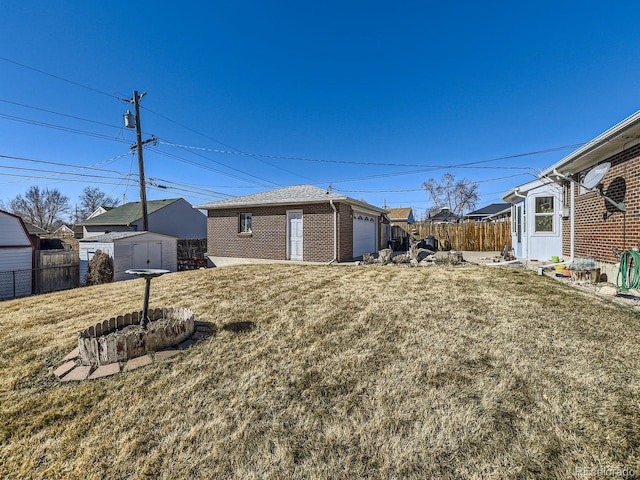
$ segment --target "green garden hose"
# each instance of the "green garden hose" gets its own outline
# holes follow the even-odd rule
[[[617,278],[617,285],[622,292],[627,292],[631,289],[636,289],[640,287],[640,253],[633,250],[627,250],[622,253]]]

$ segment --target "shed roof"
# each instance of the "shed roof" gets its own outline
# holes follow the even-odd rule
[[[383,209],[372,205],[340,194],[310,185],[297,185],[279,189],[226,199],[195,206],[193,208],[209,210],[244,207],[255,207],[281,205],[297,205],[310,204],[330,201],[330,200],[346,202],[356,206],[375,211],[382,214],[387,212]]]
[[[94,217],[78,223],[78,225],[87,226],[110,225],[128,225],[142,218],[142,209],[141,202],[130,202],[118,207],[114,208]],[[147,213],[150,214],[175,202],[182,199],[178,198],[173,199],[153,200],[147,202]]]
[[[138,236],[148,234],[170,238],[177,238],[166,235],[158,233],[153,232],[141,231],[137,231],[133,232],[112,232],[100,235],[98,235],[86,238],[80,239],[79,242],[84,243],[110,243],[117,240]]]
[[[49,231],[35,225],[26,221],[25,222],[23,218],[23,222],[29,234],[36,235],[44,234],[48,234],[50,232]]]

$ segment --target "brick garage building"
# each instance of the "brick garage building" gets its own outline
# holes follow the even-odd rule
[[[614,281],[617,272],[615,265],[618,261],[617,253],[640,246],[640,114],[639,110],[541,173],[541,177],[547,177],[563,187],[562,240],[564,257],[577,261],[594,262],[607,273],[609,279]],[[611,165],[597,188],[587,189],[582,184],[590,171],[597,167],[604,171],[606,164]]]
[[[388,239],[380,237],[385,230],[381,226],[388,222],[385,210],[345,196],[309,185],[300,185],[194,206],[207,212],[207,245],[209,257],[217,266],[243,259],[287,260],[316,262],[347,261],[378,250],[381,245],[386,246]]]

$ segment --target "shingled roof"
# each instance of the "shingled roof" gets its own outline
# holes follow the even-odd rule
[[[296,205],[309,204],[323,202],[328,202],[329,200],[340,201],[362,206],[364,208],[372,209],[381,213],[386,213],[385,210],[352,198],[310,185],[297,185],[279,189],[226,199],[195,206],[194,208],[206,210],[211,210],[241,207],[256,207],[280,205]]]
[[[409,220],[410,222],[414,221],[412,213],[412,208],[393,208],[386,210],[388,211],[388,215],[391,221],[400,221],[404,220],[405,221]]]
[[[142,218],[142,208],[140,202],[130,202],[128,203],[91,218],[77,224],[84,226],[111,225],[128,225]],[[174,199],[155,200],[147,201],[147,213],[150,214],[158,210],[179,200],[178,197]]]

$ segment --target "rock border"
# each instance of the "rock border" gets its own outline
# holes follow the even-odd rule
[[[135,312],[111,318],[86,329],[78,334],[78,340],[79,356],[84,365],[101,366],[124,361],[152,352],[158,351],[180,343],[193,335],[195,317],[191,310],[181,307],[155,309],[148,312],[149,322],[146,328],[138,327],[141,313]]]
[[[61,382],[77,382],[102,378],[129,371],[168,359],[206,339],[211,335],[211,329],[208,324],[198,321],[194,321],[194,331],[191,336],[172,348],[167,348],[128,359],[126,362],[115,362],[103,365],[84,365],[80,357],[79,346],[73,350],[63,358],[63,363],[55,369],[50,369],[54,376]]]

